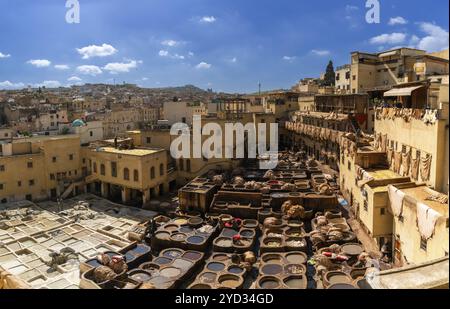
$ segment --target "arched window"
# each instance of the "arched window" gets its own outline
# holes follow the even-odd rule
[[[135,182],[139,181],[139,174],[138,170],[134,170],[134,177],[133,177]]]
[[[125,168],[124,171],[124,180],[130,180],[130,173],[128,168]]]
[[[160,176],[163,176],[164,174],[164,164],[161,163],[160,166]]]
[[[155,169],[156,168],[152,167],[150,173],[151,180],[152,179],[156,178],[155,177]]]
[[[105,166],[106,165],[102,164],[101,163],[100,170],[101,175],[105,176],[106,172],[105,170]]]

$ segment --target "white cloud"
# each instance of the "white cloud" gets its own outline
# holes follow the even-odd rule
[[[411,37],[409,43],[410,46],[418,46],[416,45],[420,42],[420,38],[418,36],[414,35],[412,36]]]
[[[108,63],[103,69],[110,72],[112,74],[124,73],[128,73],[131,69],[133,69],[137,68],[138,64],[138,63],[142,63],[139,61],[139,62],[135,60],[131,60],[127,63]]]
[[[449,32],[439,26],[427,22],[423,22],[418,24],[422,32],[428,35],[422,38],[421,38],[417,45],[417,48],[431,52],[440,51],[449,48]]]
[[[51,80],[49,81],[45,81],[39,84],[36,84],[33,86],[38,87],[55,88],[61,87],[61,83],[59,81]]]
[[[360,9],[356,6],[352,5],[346,5],[345,11],[346,10],[347,12],[356,11]]]
[[[375,45],[386,44],[392,45],[393,44],[401,44],[405,42],[407,35],[403,33],[392,33],[390,34],[384,34],[374,37],[370,39],[370,43]]]
[[[77,67],[77,72],[79,72],[81,74],[95,76],[103,73],[101,69],[97,66],[93,65],[83,65]]]
[[[92,45],[77,49],[77,52],[81,55],[83,59],[88,59],[94,57],[104,57],[112,55],[116,53],[117,53],[117,48],[116,50],[113,46],[104,43],[100,46],[94,45]]]
[[[234,58],[230,59],[230,62],[233,63],[237,63],[237,61],[238,61],[236,57],[232,57]]]
[[[185,56],[174,53],[176,54],[172,54],[168,52],[170,51],[164,50],[160,50],[159,52],[159,56],[164,57],[166,57],[174,59],[185,59]]]
[[[162,41],[161,44],[165,46],[174,47],[181,44],[181,42],[173,40],[164,40],[166,41]]]
[[[71,68],[67,65],[63,64],[61,65],[55,65],[54,68],[58,70],[67,70]]]
[[[12,57],[11,56],[10,54],[3,54],[1,51],[0,53],[0,59]]]
[[[201,20],[198,22],[203,23],[212,23],[216,22],[217,19],[213,16],[205,16],[199,19]]]
[[[396,17],[394,17],[389,20],[388,24],[392,26],[395,25],[404,25],[408,23],[408,21],[402,17],[400,16]]]
[[[212,65],[205,62],[200,62],[196,67],[196,69],[209,69],[213,66]]]
[[[27,63],[32,65],[38,68],[40,68],[47,67],[51,65],[51,61],[44,59],[37,59],[35,60],[31,60],[27,61]]]
[[[284,55],[283,60],[291,62],[295,60],[297,58],[294,56],[285,56]]]
[[[169,56],[169,52],[165,50],[160,50],[159,52],[159,56],[164,57],[165,57]]]
[[[143,76],[142,81],[146,81],[150,79],[148,77],[144,77]]]
[[[326,50],[318,50],[314,49],[310,51],[312,52],[311,53],[317,56],[325,56],[330,55],[330,51]]]
[[[9,81],[3,81],[5,82],[0,82],[0,88],[3,89],[17,89],[24,88],[25,86],[25,84],[20,82],[18,83],[13,83]]]
[[[67,80],[71,82],[78,82],[82,81],[82,79],[76,76],[73,76],[67,79]]]
[[[194,53],[190,51],[189,50],[188,55],[189,57],[193,57],[194,55]]]

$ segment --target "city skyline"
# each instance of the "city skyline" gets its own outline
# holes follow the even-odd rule
[[[368,24],[365,19],[366,1],[327,2],[319,4],[261,1],[233,1],[210,3],[202,0],[188,1],[169,1],[139,2],[125,8],[122,1],[80,1],[80,24],[67,24],[65,1],[41,1],[37,3],[2,0],[0,4],[0,26],[3,30],[0,45],[0,89],[17,89],[32,86],[56,87],[87,83],[130,83],[149,88],[154,88],[192,84],[204,89],[211,88],[215,91],[248,93],[257,91],[260,82],[263,90],[288,88],[303,77],[317,77],[324,71],[329,60],[334,60],[335,67],[350,62],[350,52],[356,50],[376,52],[401,46],[422,49],[433,52],[448,48],[448,16],[443,8],[448,6],[448,1],[439,1],[439,5],[428,7],[425,19],[417,8],[419,1],[380,1],[380,24]]]

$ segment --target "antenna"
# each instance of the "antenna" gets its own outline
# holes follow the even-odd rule
[[[261,82],[258,83],[259,91],[259,95],[261,95]]]

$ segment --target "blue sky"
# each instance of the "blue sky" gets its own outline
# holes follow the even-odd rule
[[[212,88],[216,91],[239,92],[255,92],[260,81],[263,89],[289,88],[301,78],[319,76],[330,59],[337,65],[348,63],[351,51],[357,50],[375,52],[399,46],[408,46],[422,48],[432,51],[448,48],[449,0],[435,0],[427,2],[416,0],[381,0],[381,24],[366,24],[366,0],[322,1],[276,0],[80,0],[80,24],[66,24],[66,0],[0,0],[0,89],[12,89],[29,85],[42,85],[53,86],[87,82],[120,83],[124,81],[147,87],[157,87],[193,84],[202,88]]]

